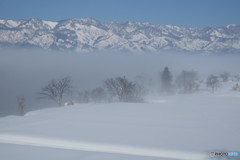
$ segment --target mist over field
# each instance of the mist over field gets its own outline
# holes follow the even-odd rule
[[[211,160],[210,152],[222,153],[238,151],[239,143],[238,139],[240,128],[236,125],[239,121],[239,79],[240,58],[238,54],[224,55],[211,55],[180,53],[140,53],[118,52],[96,52],[92,53],[60,52],[36,50],[1,50],[0,57],[0,129],[0,145],[2,158],[13,159],[17,156],[21,160],[34,158],[39,159],[53,157],[53,159],[70,159],[74,160],[78,157],[83,157],[87,160],[91,160],[95,157],[109,160],[114,159],[120,160],[124,159],[135,160],[147,158],[153,160],[171,159],[188,160],[196,159],[201,160]],[[54,85],[58,84],[65,77],[71,77],[71,91],[64,95],[61,103],[49,96],[43,98],[40,93],[44,93],[42,89],[55,80]],[[120,93],[114,93],[111,87],[117,85],[116,91],[125,91]],[[22,151],[15,154],[9,154],[9,150],[15,151],[20,149]],[[229,157],[230,160],[236,157]]]
[[[240,34],[240,1],[218,0],[204,0],[198,1],[180,0],[107,0],[95,1],[91,0],[67,1],[0,0],[0,160],[7,160],[240,160]]]
[[[160,78],[159,74],[163,71],[164,67],[168,67],[173,76],[173,81],[179,73],[183,70],[197,71],[199,79],[204,79],[210,74],[219,74],[225,72],[229,72],[234,75],[240,73],[239,55],[207,55],[180,53],[146,53],[112,52],[94,52],[90,53],[62,52],[35,50],[1,50],[0,57],[0,89],[1,100],[0,103],[0,115],[17,114],[18,112],[17,99],[18,96],[25,96],[26,100],[26,111],[44,108],[52,105],[53,104],[50,100],[40,99],[38,94],[45,85],[52,79],[57,79],[68,76],[71,77],[73,86],[73,95],[74,95],[81,91],[88,90],[98,87],[104,87],[104,81],[108,78],[112,78],[121,76],[125,76],[129,79],[133,81],[137,80],[142,77],[147,80],[152,82],[152,89],[157,93],[160,83]]]

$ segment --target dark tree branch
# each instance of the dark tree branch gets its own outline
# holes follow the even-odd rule
[[[59,106],[62,106],[62,103],[63,95],[68,93],[71,89],[71,79],[70,77],[66,77],[58,80],[54,80],[50,81],[48,85],[41,89],[43,90],[38,94],[45,96],[43,97],[45,97],[53,100],[58,103]]]

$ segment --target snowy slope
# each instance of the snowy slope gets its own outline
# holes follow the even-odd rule
[[[9,46],[28,47],[35,47],[47,49],[52,49],[63,50],[68,49],[82,52],[86,52],[98,50],[102,50],[129,51],[133,52],[140,51],[140,52],[149,51],[153,52],[170,50],[179,51],[202,52],[222,52],[226,53],[231,52],[235,52],[239,53],[240,49],[240,25],[228,25],[224,27],[202,28],[188,28],[175,26],[146,23],[132,22],[118,22],[104,23],[88,18],[83,19],[70,19],[54,22],[37,19],[23,20],[0,20],[0,46],[3,47]]]
[[[180,96],[171,96],[149,99],[147,103],[140,104],[130,103],[94,104],[79,104],[69,107],[55,108],[29,112],[24,117],[11,116],[5,117],[0,119],[0,153],[4,160],[19,158],[17,159],[80,159],[91,160],[95,159],[108,160],[114,159],[119,160],[125,159],[132,160],[150,159],[154,160],[171,159],[209,159],[209,153],[212,151],[239,151],[240,145],[239,135],[240,133],[239,120],[240,104],[239,95],[232,95],[226,96],[206,94],[204,95]]]

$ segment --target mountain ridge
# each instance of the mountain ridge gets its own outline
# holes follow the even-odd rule
[[[0,47],[11,46],[40,48],[50,50],[73,50],[79,52],[86,52],[106,50],[140,52],[147,52],[178,51],[208,53],[240,53],[240,25],[232,24],[225,26],[219,27],[192,28],[167,25],[155,24],[147,22],[101,22],[91,18],[73,19],[68,19],[57,21],[56,22],[32,18],[27,20],[0,20]]]

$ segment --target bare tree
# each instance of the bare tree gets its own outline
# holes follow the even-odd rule
[[[198,78],[197,77],[197,73],[193,71],[182,71],[180,75],[176,78],[176,83],[178,88],[180,89],[185,93],[192,93],[194,91],[198,90],[199,86],[197,82]]]
[[[227,82],[229,80],[230,74],[231,73],[225,72],[221,74],[220,73],[220,78],[221,78],[223,82]]]
[[[219,81],[218,77],[214,75],[210,75],[210,77],[209,75],[206,81],[206,84],[208,88],[209,86],[212,90],[212,93],[215,93],[213,92],[217,89],[215,88],[218,88],[220,84]]]
[[[236,91],[240,92],[240,86],[237,82],[233,87],[232,89],[235,91]]]
[[[18,99],[18,108],[21,116],[25,115],[24,114],[24,109],[26,105],[25,106],[25,101],[26,101],[24,96],[19,96]]]
[[[146,77],[146,76],[139,75],[135,77],[135,81],[138,86],[139,89],[142,96],[147,94],[148,93],[154,93],[155,90],[156,92],[156,84],[153,83],[155,83],[153,79],[153,78]]]
[[[133,101],[138,102],[139,102],[143,103],[144,101],[144,99],[142,98],[145,94],[146,96],[147,90],[147,89],[141,85],[137,83],[136,82],[132,92]]]
[[[127,77],[119,77],[115,78],[111,78],[106,80],[105,83],[106,86],[111,95],[114,96],[118,97],[119,101],[122,102],[139,102],[143,101],[139,94],[137,93],[138,91],[137,84],[133,82],[128,81],[126,78]]]
[[[83,92],[79,92],[78,95],[79,99],[78,97],[79,103],[89,103],[90,101],[90,92],[86,90]]]
[[[45,97],[55,101],[60,106],[64,105],[63,104],[63,95],[69,93],[69,92],[71,89],[71,82],[72,82],[70,77],[65,77],[63,78],[58,80],[54,80],[50,81],[48,85],[44,87],[40,93],[42,95]]]
[[[240,75],[238,74],[237,74],[233,76],[233,81],[235,81],[239,82],[240,80]]]
[[[91,91],[91,97],[92,101],[97,102],[102,102],[106,97],[105,90],[103,88],[99,87],[94,89]]]

